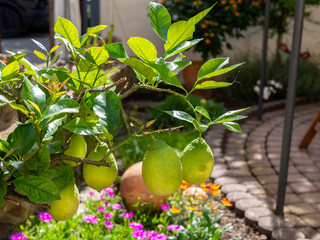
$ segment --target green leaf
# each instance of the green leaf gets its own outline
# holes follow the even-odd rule
[[[196,106],[195,110],[202,115],[211,121],[211,119],[209,113],[208,114],[207,110],[200,106]]]
[[[168,39],[164,47],[165,47],[165,51],[166,53],[170,51],[180,44],[181,43],[185,41],[193,38],[193,34],[195,30],[195,26],[193,25],[188,24],[188,22],[184,21],[178,21],[180,22],[175,22],[175,23],[171,25],[168,31]]]
[[[74,172],[72,168],[68,166],[55,166],[48,169],[40,175],[47,178],[54,182],[54,183],[59,191],[65,188],[66,187],[73,181],[74,177]]]
[[[44,110],[46,106],[46,96],[44,92],[36,85],[34,85],[26,78],[25,77],[21,92],[21,97],[24,101],[27,106],[31,111],[36,112],[36,108],[30,103],[27,101],[29,100],[34,103],[38,106],[41,112],[44,112]]]
[[[227,87],[233,84],[233,83],[222,82],[210,81],[206,81],[196,85],[195,88],[196,89],[214,89],[218,88]]]
[[[61,113],[77,113],[79,110],[79,105],[75,100],[69,99],[62,99],[50,106],[49,110],[47,112],[42,118],[42,120],[52,117]]]
[[[59,17],[58,17],[57,21],[54,27],[54,31],[59,34],[67,40],[71,44],[76,47],[80,47],[80,43],[78,30],[77,29],[73,24],[72,22],[67,19]]]
[[[208,126],[199,122],[200,121],[194,120],[193,123],[194,126],[199,132],[204,133],[208,128]]]
[[[108,52],[102,47],[92,47],[88,49],[87,52],[91,57],[91,59],[89,60],[85,59],[81,59],[79,63],[80,71],[84,72],[91,71],[97,67],[95,66],[98,66],[104,63],[108,60],[109,56]],[[87,55],[84,56],[87,57]],[[93,64],[92,62],[93,60]]]
[[[13,100],[11,100],[11,101],[4,97],[5,96],[0,95],[0,107],[11,103],[15,101]]]
[[[146,62],[155,62],[157,59],[157,51],[154,45],[148,40],[143,38],[137,37],[131,37],[127,42],[132,51],[139,57]]]
[[[81,41],[81,45],[85,44],[88,39],[89,39],[90,35],[95,34],[105,29],[108,25],[97,25],[97,26],[89,28],[88,27],[87,33],[83,36],[82,37]]]
[[[8,142],[1,139],[0,140],[0,152],[5,152],[6,154],[9,150],[10,152],[10,146]]]
[[[13,182],[18,191],[24,194],[26,194],[29,199],[34,202],[40,204],[46,204],[60,199],[58,188],[55,185],[51,180],[45,177],[40,176],[36,176],[30,175],[28,178],[22,177],[15,179]]]
[[[50,154],[55,154],[62,153],[62,145],[61,141],[57,140],[59,141],[55,141],[48,143],[47,142],[47,147],[49,151]]]
[[[16,161],[12,163],[11,166],[12,166],[19,171],[19,173],[25,177],[28,177],[29,175],[29,171],[25,163],[26,162],[20,161]]]
[[[199,22],[209,13],[216,3],[210,7],[206,9],[194,16],[189,19],[188,22],[189,23],[193,25],[195,25]]]
[[[33,39],[31,39],[36,45],[46,52],[48,52],[44,45],[38,41]]]
[[[62,51],[61,51],[56,54],[55,55],[52,59],[49,65],[49,67],[52,67],[59,59],[62,53]]]
[[[37,81],[39,80],[39,76],[40,77],[38,73],[39,69],[31,63],[28,60],[23,58],[20,62],[31,74],[35,79]]]
[[[135,58],[119,58],[118,60],[121,62],[126,64],[132,68],[147,79],[149,82],[153,83],[155,80],[156,75],[153,69],[152,68],[141,61]]]
[[[104,47],[108,52],[110,56],[111,57],[115,59],[122,58],[126,58],[130,57],[128,56],[124,47],[122,43],[120,42],[116,43],[113,43],[105,45],[104,46]]]
[[[63,42],[65,46],[72,55],[74,55],[75,51],[75,46],[70,43],[67,39],[58,33],[56,33],[54,37],[54,38]]]
[[[202,40],[203,39],[196,39],[189,41],[185,41],[179,44],[175,47],[168,51],[166,51],[164,58],[165,59],[169,58],[173,56],[194,46]]]
[[[247,118],[247,116],[239,115],[233,115],[231,116],[227,116],[213,121],[208,124],[210,127],[210,125],[219,124],[226,122],[236,121],[239,120]]]
[[[173,110],[171,111],[163,111],[166,113],[175,118],[188,122],[193,124],[193,123],[195,119],[187,113],[182,111],[179,111]]]
[[[78,117],[74,119],[67,124],[62,127],[72,132],[81,135],[92,135],[105,133],[98,127],[97,122],[98,118],[90,116],[92,117],[90,117],[82,118]]]
[[[165,41],[167,41],[167,32],[171,25],[171,17],[169,13],[165,7],[159,3],[151,2],[149,6],[149,17],[151,25],[153,29],[158,36]]]
[[[226,122],[222,123],[227,129],[233,132],[242,133],[242,131],[239,124],[234,122]]]
[[[1,72],[6,65],[7,64],[3,63],[0,59],[0,75],[1,73]]]
[[[228,118],[232,117],[237,114],[246,110],[250,108],[242,108],[244,109],[232,110],[234,111],[229,111],[223,114],[214,120],[214,122],[215,122]]]
[[[99,123],[103,126],[109,131],[107,132],[113,135],[113,136],[117,135],[119,131],[122,126],[122,123],[120,117],[121,102],[117,94],[112,91],[107,91],[100,94],[94,99],[94,103],[93,112],[99,116]]]
[[[50,164],[50,154],[46,145],[44,145],[39,151],[37,154],[37,156],[29,161],[26,162],[27,166],[29,170],[34,170],[34,173],[39,174],[45,171],[49,168]]]
[[[59,44],[51,48],[50,53],[51,54],[57,50],[61,45],[62,44]]]
[[[46,57],[43,53],[36,50],[34,50],[34,54],[39,58],[45,61],[46,61]]]
[[[15,77],[19,72],[20,68],[19,63],[16,61],[14,61],[10,63],[3,68],[1,72],[1,79],[4,80],[10,80],[10,79]]]
[[[14,109],[19,111],[26,115],[29,115],[29,111],[25,108],[25,106],[20,104],[16,104],[10,103],[10,106]]]
[[[20,125],[9,135],[8,140],[10,147],[14,149],[16,148],[19,150],[15,153],[21,156],[22,156],[28,152],[33,146],[36,142],[36,132],[32,124],[24,124]]]
[[[60,118],[55,120],[51,122],[47,125],[44,128],[42,132],[44,136],[43,137],[43,141],[51,140],[52,139],[54,134],[56,133],[58,129],[64,122],[67,116],[66,115],[62,118]]]
[[[190,61],[176,61],[172,62],[167,62],[165,63],[167,67],[177,75],[178,73],[188,66],[192,64],[192,62]]]
[[[0,181],[0,197],[4,197],[6,195],[7,191],[7,183],[5,181],[1,180]]]

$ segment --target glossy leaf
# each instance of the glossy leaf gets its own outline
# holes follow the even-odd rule
[[[165,41],[167,41],[167,32],[171,25],[171,17],[169,13],[165,7],[159,3],[151,2],[149,6],[149,17],[151,25],[153,29],[158,36]]]
[[[25,102],[28,108],[32,111],[36,112],[36,108],[31,104],[27,101],[29,100],[34,103],[38,106],[40,111],[43,112],[45,107],[46,107],[46,96],[44,92],[36,85],[34,85],[26,78],[25,78],[21,91],[21,98],[26,101]]]
[[[108,52],[102,47],[92,47],[87,50],[87,53],[91,56],[91,60],[87,60],[81,59],[79,63],[80,70],[83,72],[90,71],[92,71],[95,67],[100,65],[104,63],[108,60],[109,56]],[[87,57],[87,55],[84,56]],[[93,64],[92,62],[93,60]]]
[[[26,115],[29,115],[29,111],[26,109],[24,105],[20,104],[18,104],[10,103],[9,105],[14,109],[19,111]]]
[[[175,47],[165,53],[164,59],[165,59],[169,58],[186,50],[194,46],[202,40],[203,39],[196,39],[189,41],[185,41],[179,44]]]
[[[150,81],[152,84],[155,80],[156,75],[153,69],[141,61],[135,58],[119,58],[118,60],[121,62],[126,64],[132,68],[147,79],[149,81]]]
[[[19,63],[16,61],[14,61],[10,63],[3,68],[1,72],[1,79],[4,80],[10,80],[10,79],[15,77],[19,72],[20,68]]]
[[[68,166],[55,166],[48,169],[40,175],[42,176],[52,180],[56,186],[59,191],[65,188],[66,187],[73,181],[74,177],[74,172],[72,168]]]
[[[51,54],[57,50],[61,45],[62,44],[57,44],[59,45],[55,45],[55,46],[51,48],[50,53]]]
[[[166,66],[177,75],[178,73],[188,66],[192,64],[192,62],[190,61],[184,61],[182,60],[180,61],[166,62]]]
[[[15,101],[12,100],[11,101],[4,97],[5,96],[0,95],[0,107],[11,103]]]
[[[42,118],[42,120],[52,117],[61,113],[77,113],[79,110],[79,105],[75,100],[69,99],[62,99],[50,106],[49,110],[47,112]]]
[[[189,23],[193,25],[195,25],[203,19],[211,10],[214,6],[215,4],[210,7],[202,11],[196,15],[192,17],[188,20],[188,24]]]
[[[211,119],[209,113],[208,114],[207,110],[200,106],[196,106],[195,110],[202,115],[211,121]]]
[[[233,132],[240,133],[242,133],[242,131],[239,124],[234,122],[225,122],[223,123],[222,123],[227,129]]]
[[[116,42],[118,43],[113,43],[105,45],[104,46],[104,47],[108,52],[110,56],[111,57],[115,59],[122,58],[126,58],[130,57],[128,56],[124,47],[122,43],[120,42]]]
[[[0,140],[0,152],[3,152],[8,153],[6,152],[10,151],[10,147],[8,142],[1,139]]]
[[[38,41],[34,39],[31,39],[37,46],[46,52],[48,52],[44,45]]]
[[[56,186],[51,180],[45,177],[40,176],[36,176],[30,175],[28,178],[22,177],[15,179],[13,182],[18,191],[24,194],[26,194],[29,199],[34,202],[40,204],[46,204],[60,199],[58,188]]]
[[[194,127],[200,132],[203,133],[206,131],[207,131],[208,127],[207,125],[203,124],[196,120],[194,120],[193,123]]]
[[[7,65],[5,63],[0,60],[0,75],[1,77],[1,73],[2,69]]]
[[[206,81],[196,85],[195,88],[196,89],[214,89],[218,88],[227,87],[233,84],[233,83],[222,82],[210,81]]]
[[[107,91],[100,94],[94,99],[94,103],[93,112],[99,116],[99,123],[107,129],[109,134],[110,132],[114,137],[119,131],[122,126],[122,123],[120,117],[120,110],[122,106],[121,102],[117,94],[112,91]]]
[[[204,63],[201,67],[198,74],[198,80],[200,80],[208,77],[206,77],[206,76],[213,73],[214,72],[221,69],[224,66],[229,63],[229,59],[228,57],[226,58],[217,58],[211,59]]]
[[[43,53],[36,50],[34,50],[34,54],[39,58],[45,61],[46,61],[46,57]]]
[[[166,113],[170,115],[175,118],[188,122],[193,124],[193,122],[195,119],[187,113],[182,111],[179,111],[174,110],[170,111],[163,111]]]
[[[55,55],[50,62],[49,67],[52,67],[56,62],[57,64],[57,62],[59,59],[62,53],[62,51],[59,52],[55,54]]]
[[[17,169],[20,174],[25,177],[28,177],[30,173],[27,167],[25,162],[21,161],[16,161],[12,163],[11,166],[12,166],[16,169]]]
[[[146,62],[155,62],[157,59],[157,51],[154,45],[148,40],[143,38],[137,37],[131,37],[127,42],[132,51],[139,57]]]
[[[97,124],[97,120],[99,120],[95,117],[90,117],[82,118],[78,117],[74,119],[67,124],[62,127],[76,134],[83,135],[89,135],[102,134],[103,132],[99,127]]]
[[[54,31],[59,34],[67,40],[74,46],[76,47],[80,47],[80,43],[78,30],[77,29],[72,22],[67,19],[59,17],[58,17],[57,21],[54,27]]]
[[[242,108],[244,109],[232,110],[234,111],[229,111],[223,114],[214,120],[216,123],[216,121],[220,121],[220,120],[232,117],[237,114],[242,112],[250,108]]]
[[[91,27],[87,29],[87,33],[83,36],[80,38],[82,38],[81,41],[81,45],[84,45],[88,39],[89,39],[90,35],[95,34],[105,29],[108,25],[96,25],[98,26]]]
[[[10,147],[14,149],[16,148],[19,150],[15,153],[21,156],[22,156],[28,152],[33,146],[36,142],[36,132],[32,124],[24,124],[20,125],[9,135],[8,140]]]
[[[235,121],[247,118],[247,116],[239,115],[231,115],[233,116],[228,116],[221,118],[220,118],[217,120],[215,120],[209,123],[209,125],[218,124],[222,124],[220,123]]]
[[[164,47],[165,47],[165,51],[166,53],[170,51],[180,44],[181,43],[185,41],[193,38],[193,34],[195,30],[195,26],[193,25],[188,24],[188,22],[184,21],[178,21],[180,22],[175,22],[175,23],[171,25],[168,31],[168,39]]]
[[[46,145],[45,145],[38,151],[37,156],[26,162],[27,166],[28,169],[34,173],[39,174],[43,172],[49,168],[50,164],[50,154]]]

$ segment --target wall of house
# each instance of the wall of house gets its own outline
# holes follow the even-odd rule
[[[101,23],[106,24],[114,23],[114,34],[120,41],[127,41],[132,36],[143,37],[154,43],[158,50],[158,57],[163,53],[163,41],[153,32],[147,15],[149,0],[124,0],[120,1],[114,0],[100,0],[101,7],[100,15]],[[305,18],[301,51],[309,51],[312,56],[320,55],[320,7],[312,7],[312,12],[311,16]],[[231,50],[225,49],[223,56],[237,57],[245,51],[257,52],[261,52],[262,39],[263,31],[261,26],[249,28],[245,33],[244,31],[245,38],[239,39],[230,39],[233,49]],[[288,32],[284,37],[284,41],[291,49],[291,42],[293,27],[293,21],[292,21]],[[276,46],[276,38],[274,37],[268,41],[269,49],[268,51],[270,55],[275,52]],[[196,54],[191,51],[187,51],[186,54],[189,60],[200,60],[200,54]],[[128,49],[129,54],[132,52]]]

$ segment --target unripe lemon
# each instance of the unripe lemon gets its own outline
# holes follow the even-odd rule
[[[80,158],[85,158],[87,153],[87,145],[85,140],[83,136],[82,135],[74,134],[71,138],[68,149],[64,152],[65,155]],[[73,167],[78,165],[81,163],[78,163],[70,161],[64,160],[66,161],[62,161],[67,165]]]
[[[79,192],[77,187],[74,183],[74,181],[73,180],[70,184],[59,192],[61,199],[48,204],[50,207],[49,212],[52,217],[56,220],[62,220],[60,221],[66,220],[72,217],[77,211],[79,204]]]
[[[191,184],[200,184],[205,181],[209,178],[213,170],[214,164],[214,159],[213,154],[210,147],[209,147],[204,139],[195,139],[184,149],[180,157],[183,169],[183,177],[185,181]]]
[[[106,162],[112,164],[112,166],[111,167],[101,166],[97,166],[89,164],[84,164],[83,169],[83,175],[84,179],[88,186],[100,192],[101,190],[106,188],[112,185],[112,184],[115,180],[117,176],[118,170],[116,162],[114,157],[113,154],[110,154]],[[97,161],[101,161],[106,155],[109,151],[108,146],[106,145],[102,145],[100,146],[99,146],[89,154],[87,158],[91,160]]]
[[[182,182],[182,166],[178,156],[174,149],[173,149],[162,140],[149,144],[143,160],[142,169],[142,174],[144,182],[147,188],[153,193],[160,196],[167,196],[172,194],[178,190]]]

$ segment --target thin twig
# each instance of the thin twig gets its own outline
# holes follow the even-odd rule
[[[62,154],[58,154],[57,156],[52,159],[52,161],[61,160],[66,160],[74,162],[82,163],[87,164],[98,166],[112,167],[112,163],[108,163],[101,161],[96,161],[85,158],[80,158],[69,156]]]
[[[170,131],[174,131],[178,129],[180,129],[184,127],[182,124],[181,126],[173,127],[164,129],[160,129],[150,132],[143,132],[143,134],[139,135],[135,135],[140,137],[142,136],[151,135],[155,133],[159,133],[157,134],[164,132]]]
[[[80,101],[84,95],[87,90],[87,87],[84,87],[84,88],[80,93],[76,100],[77,102],[81,102]]]
[[[91,93],[94,92],[104,92],[126,81],[128,80],[126,79],[128,78],[124,77],[114,83],[105,87],[104,87],[100,89],[92,89],[92,88],[87,91]]]

